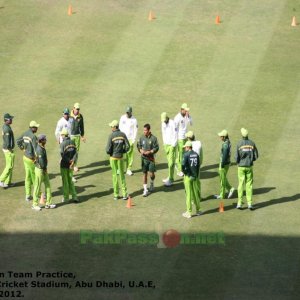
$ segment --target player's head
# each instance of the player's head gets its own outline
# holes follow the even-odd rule
[[[148,123],[144,125],[143,130],[144,136],[147,136],[145,137],[150,136],[148,135],[152,132],[150,131],[151,129],[150,123],[149,125]]]

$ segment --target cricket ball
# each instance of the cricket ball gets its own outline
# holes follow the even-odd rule
[[[179,232],[173,229],[169,229],[171,230],[168,230],[164,233],[162,238],[164,243],[167,248],[172,248],[177,246],[180,242],[180,236]]]

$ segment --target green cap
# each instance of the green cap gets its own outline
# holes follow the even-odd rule
[[[60,135],[64,135],[67,136],[68,134],[68,130],[65,128],[63,128],[60,133]]]
[[[41,125],[39,124],[35,121],[31,121],[29,125],[29,127],[35,127],[37,128]]]
[[[120,123],[116,120],[113,120],[110,124],[109,122],[109,126],[113,128],[113,127],[117,127],[119,124]]]
[[[126,113],[132,113],[132,107],[130,106],[129,105],[126,109]]]
[[[192,142],[190,141],[188,141],[184,144],[183,148],[188,147],[192,147]]]
[[[163,112],[161,115],[161,122],[163,122],[167,120],[168,116],[166,112]]]
[[[217,134],[219,135],[217,136],[223,137],[227,137],[228,135],[227,129],[226,131],[225,129],[223,130]]]
[[[68,108],[66,108],[63,110],[63,114],[70,114],[70,112]]]
[[[190,109],[187,104],[188,103],[184,103],[181,105],[181,109],[183,109],[187,111],[191,110]]]
[[[248,130],[244,128],[241,128],[241,133],[243,137],[247,137],[248,135]]]
[[[9,120],[14,118],[15,117],[9,114],[10,113],[5,113],[4,116],[4,120]]]
[[[188,131],[185,135],[186,138],[193,138],[194,136],[194,135],[193,131]]]

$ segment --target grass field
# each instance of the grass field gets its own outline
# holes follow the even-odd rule
[[[81,146],[79,161],[80,171],[76,185],[80,204],[60,205],[54,210],[32,211],[25,199],[22,153],[17,148],[13,179],[17,187],[0,190],[0,282],[17,282],[37,280],[35,272],[72,272],[77,276],[71,280],[47,278],[40,281],[69,281],[71,288],[12,288],[0,287],[0,297],[6,290],[13,299],[12,292],[21,291],[25,299],[299,299],[300,263],[299,175],[300,163],[299,157],[300,67],[300,25],[291,27],[292,16],[300,20],[300,2],[295,0],[214,0],[139,0],[88,0],[84,1],[34,0],[0,0],[0,114],[7,112],[15,116],[12,127],[16,138],[23,133],[32,119],[41,124],[38,132],[48,135],[47,149],[54,204],[62,199],[58,148],[54,136],[55,127],[64,107],[72,108],[73,102],[80,102],[85,122],[87,143]],[[108,123],[122,115],[127,105],[131,105],[140,125],[139,136],[144,124],[149,122],[161,145],[157,158],[156,191],[147,198],[142,197],[142,177],[139,158],[136,151],[133,176],[126,179],[135,206],[128,210],[125,201],[113,201],[111,173],[105,147],[110,130]],[[203,144],[204,158],[201,176],[204,215],[187,220],[181,216],[185,209],[185,195],[182,181],[178,176],[173,187],[165,188],[161,181],[168,174],[160,130],[160,114],[166,110],[173,118],[183,102],[188,102],[194,122],[192,129]],[[240,127],[247,127],[261,154],[254,168],[254,198],[257,208],[254,212],[236,210],[237,195],[225,202],[225,213],[218,213],[219,201],[212,198],[219,191],[218,170],[220,143],[217,132],[227,128],[234,148],[240,139]],[[104,245],[100,243],[80,243],[80,231],[102,232],[120,230],[133,234],[161,234],[172,228],[182,235],[198,234],[215,236],[220,233],[224,234],[225,244],[209,243],[194,245],[179,245],[174,248],[160,248],[155,245]],[[96,288],[95,281],[124,281],[153,281],[155,287]],[[9,278],[8,271],[33,273],[33,278]],[[229,171],[228,180],[237,188],[237,168],[233,165]],[[93,287],[76,287],[76,281],[94,282]],[[147,15],[151,9],[157,18],[150,22]],[[4,155],[0,154],[0,170],[4,169]],[[70,2],[74,13],[69,17],[67,12]],[[221,25],[214,24],[217,14],[221,19]]]

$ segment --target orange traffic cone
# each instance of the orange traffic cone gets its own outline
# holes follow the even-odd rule
[[[155,17],[154,13],[150,10],[148,17],[148,20],[151,21],[155,19]]]
[[[130,196],[128,196],[127,204],[126,207],[128,208],[132,208],[133,204],[132,206],[132,201]]]
[[[39,202],[41,205],[45,205],[46,202],[45,201],[44,195],[42,192],[40,198]]]
[[[72,9],[72,5],[69,5],[68,10],[68,14],[70,17],[73,13]]]
[[[219,212],[222,212],[220,213],[224,212],[224,203],[222,202],[220,202],[219,207]]]
[[[291,27],[292,26],[294,27],[297,26],[296,19],[295,15],[292,19]]]
[[[219,14],[218,16],[216,16],[215,22],[216,24],[220,24],[221,23]]]

